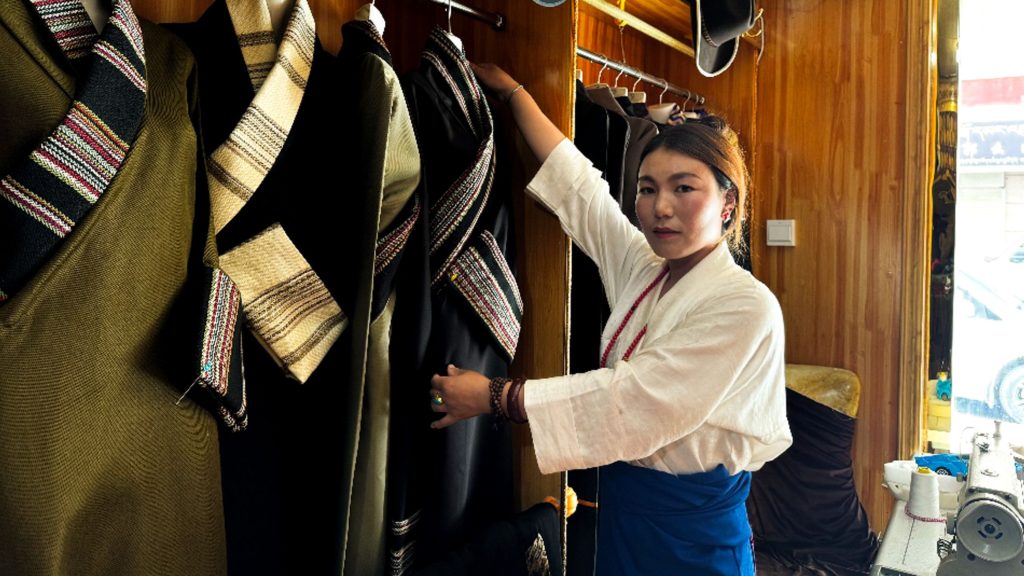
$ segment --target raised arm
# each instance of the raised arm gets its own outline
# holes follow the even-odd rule
[[[544,162],[557,145],[566,137],[541,110],[524,86],[499,67],[489,63],[471,65],[480,83],[495,93],[500,99],[508,104],[521,133],[540,163]]]

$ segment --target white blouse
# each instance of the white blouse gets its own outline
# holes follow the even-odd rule
[[[527,381],[523,392],[540,471],[545,473],[592,467],[621,461],[676,474],[708,471],[722,463],[732,475],[744,470],[754,471],[786,450],[792,442],[785,409],[783,318],[777,300],[768,288],[735,263],[724,241],[660,297],[660,284],[644,299],[619,336],[608,358],[608,367],[578,374]],[[569,140],[558,144],[527,188],[530,193],[558,216],[564,229],[597,264],[612,311],[602,336],[602,354],[636,299],[666,266],[665,260],[654,254],[643,234],[628,221],[608,191],[608,184]],[[620,359],[646,323],[647,332],[627,362]]]

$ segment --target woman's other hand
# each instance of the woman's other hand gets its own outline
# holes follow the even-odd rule
[[[486,63],[476,64],[471,62],[470,65],[480,83],[486,88],[493,91],[502,102],[507,102],[512,91],[516,89],[520,84],[501,68],[493,63]]]
[[[435,429],[444,428],[459,421],[490,413],[490,394],[489,387],[490,379],[480,373],[470,370],[463,370],[449,363],[446,376],[434,375],[431,380],[431,407],[434,412],[445,413],[444,417],[432,423],[431,427]]]

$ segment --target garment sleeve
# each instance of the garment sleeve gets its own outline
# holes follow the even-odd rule
[[[619,361],[612,367],[572,375],[528,381],[525,386],[524,401],[540,470],[544,473],[590,467],[644,458],[689,434],[701,434],[700,428],[723,403],[730,402],[729,413],[748,414],[752,405],[772,403],[778,383],[771,381],[781,361],[781,326],[777,331],[769,305],[755,290],[742,294],[707,302],[696,309],[673,330],[646,345],[628,361]],[[757,426],[774,427],[773,422],[735,422],[736,431],[748,435],[750,444],[759,443]],[[714,460],[714,454],[697,455],[706,461]],[[740,402],[735,411],[731,405]]]
[[[608,184],[590,162],[567,138],[555,148],[527,187],[530,194],[558,216],[563,229],[597,265],[610,303],[617,300],[635,267],[656,258],[642,233],[630,223],[609,191]]]

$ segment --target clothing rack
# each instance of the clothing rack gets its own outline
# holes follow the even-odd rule
[[[501,31],[505,29],[505,17],[500,13],[494,13],[484,12],[456,1],[444,0],[427,0],[427,1],[466,14],[478,20],[482,21],[491,25],[494,30]]]
[[[607,0],[581,0],[581,3],[586,4],[605,14],[614,18],[622,25],[627,25],[657,41],[678,51],[692,58],[696,55],[693,47],[672,36],[653,25],[628,12]],[[764,51],[764,38],[760,32],[756,34],[743,34],[742,39],[753,45],[757,45],[756,37],[761,35],[759,54]],[[762,31],[764,23],[762,16],[763,10],[758,13],[757,19],[761,19]]]
[[[704,97],[689,90],[670,83],[666,80],[655,77],[637,69],[582,48],[577,47],[576,54],[586,59],[623,73],[653,86],[660,86],[666,91],[685,98],[696,105],[702,105],[706,102]]]

